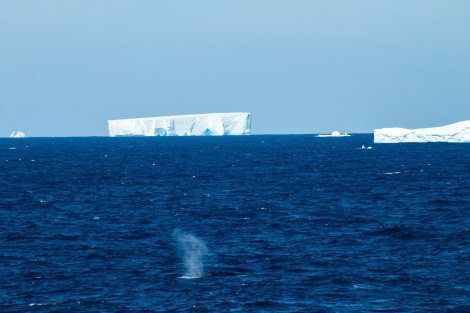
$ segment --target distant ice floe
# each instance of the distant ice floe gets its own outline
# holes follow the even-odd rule
[[[461,143],[470,143],[470,120],[467,120],[444,126],[429,128],[413,129],[397,128],[399,127],[391,128],[374,129],[374,143],[393,143],[416,142],[438,142]]]
[[[25,133],[21,131],[13,131],[10,135],[9,137],[12,138],[23,138],[25,137]]]
[[[318,134],[317,137],[349,137],[350,135],[351,134],[345,133],[341,133],[338,131],[334,131],[330,134]]]

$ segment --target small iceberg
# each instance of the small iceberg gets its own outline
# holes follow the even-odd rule
[[[9,137],[12,138],[23,138],[25,137],[25,133],[21,131],[13,131],[10,135]]]
[[[318,134],[317,137],[348,137],[351,135],[347,133],[343,133],[343,134],[338,131],[334,131],[330,134]]]

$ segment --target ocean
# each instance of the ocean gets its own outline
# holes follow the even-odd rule
[[[215,137],[100,137],[0,139],[0,312],[470,312],[470,144],[425,143],[373,144],[373,134],[353,134],[342,138],[319,138],[312,135],[262,135]]]

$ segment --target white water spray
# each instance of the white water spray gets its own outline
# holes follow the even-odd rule
[[[182,251],[183,257],[183,262],[186,270],[185,274],[180,278],[187,278],[185,279],[196,278],[201,278],[204,274],[204,266],[203,262],[204,258],[208,253],[209,251],[205,243],[200,239],[195,236],[188,233],[185,233],[178,229],[174,229],[173,236],[177,242]]]

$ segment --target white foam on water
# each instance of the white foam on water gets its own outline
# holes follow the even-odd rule
[[[187,279],[188,280],[201,278],[204,276],[190,276],[184,275],[177,278],[183,279]]]

